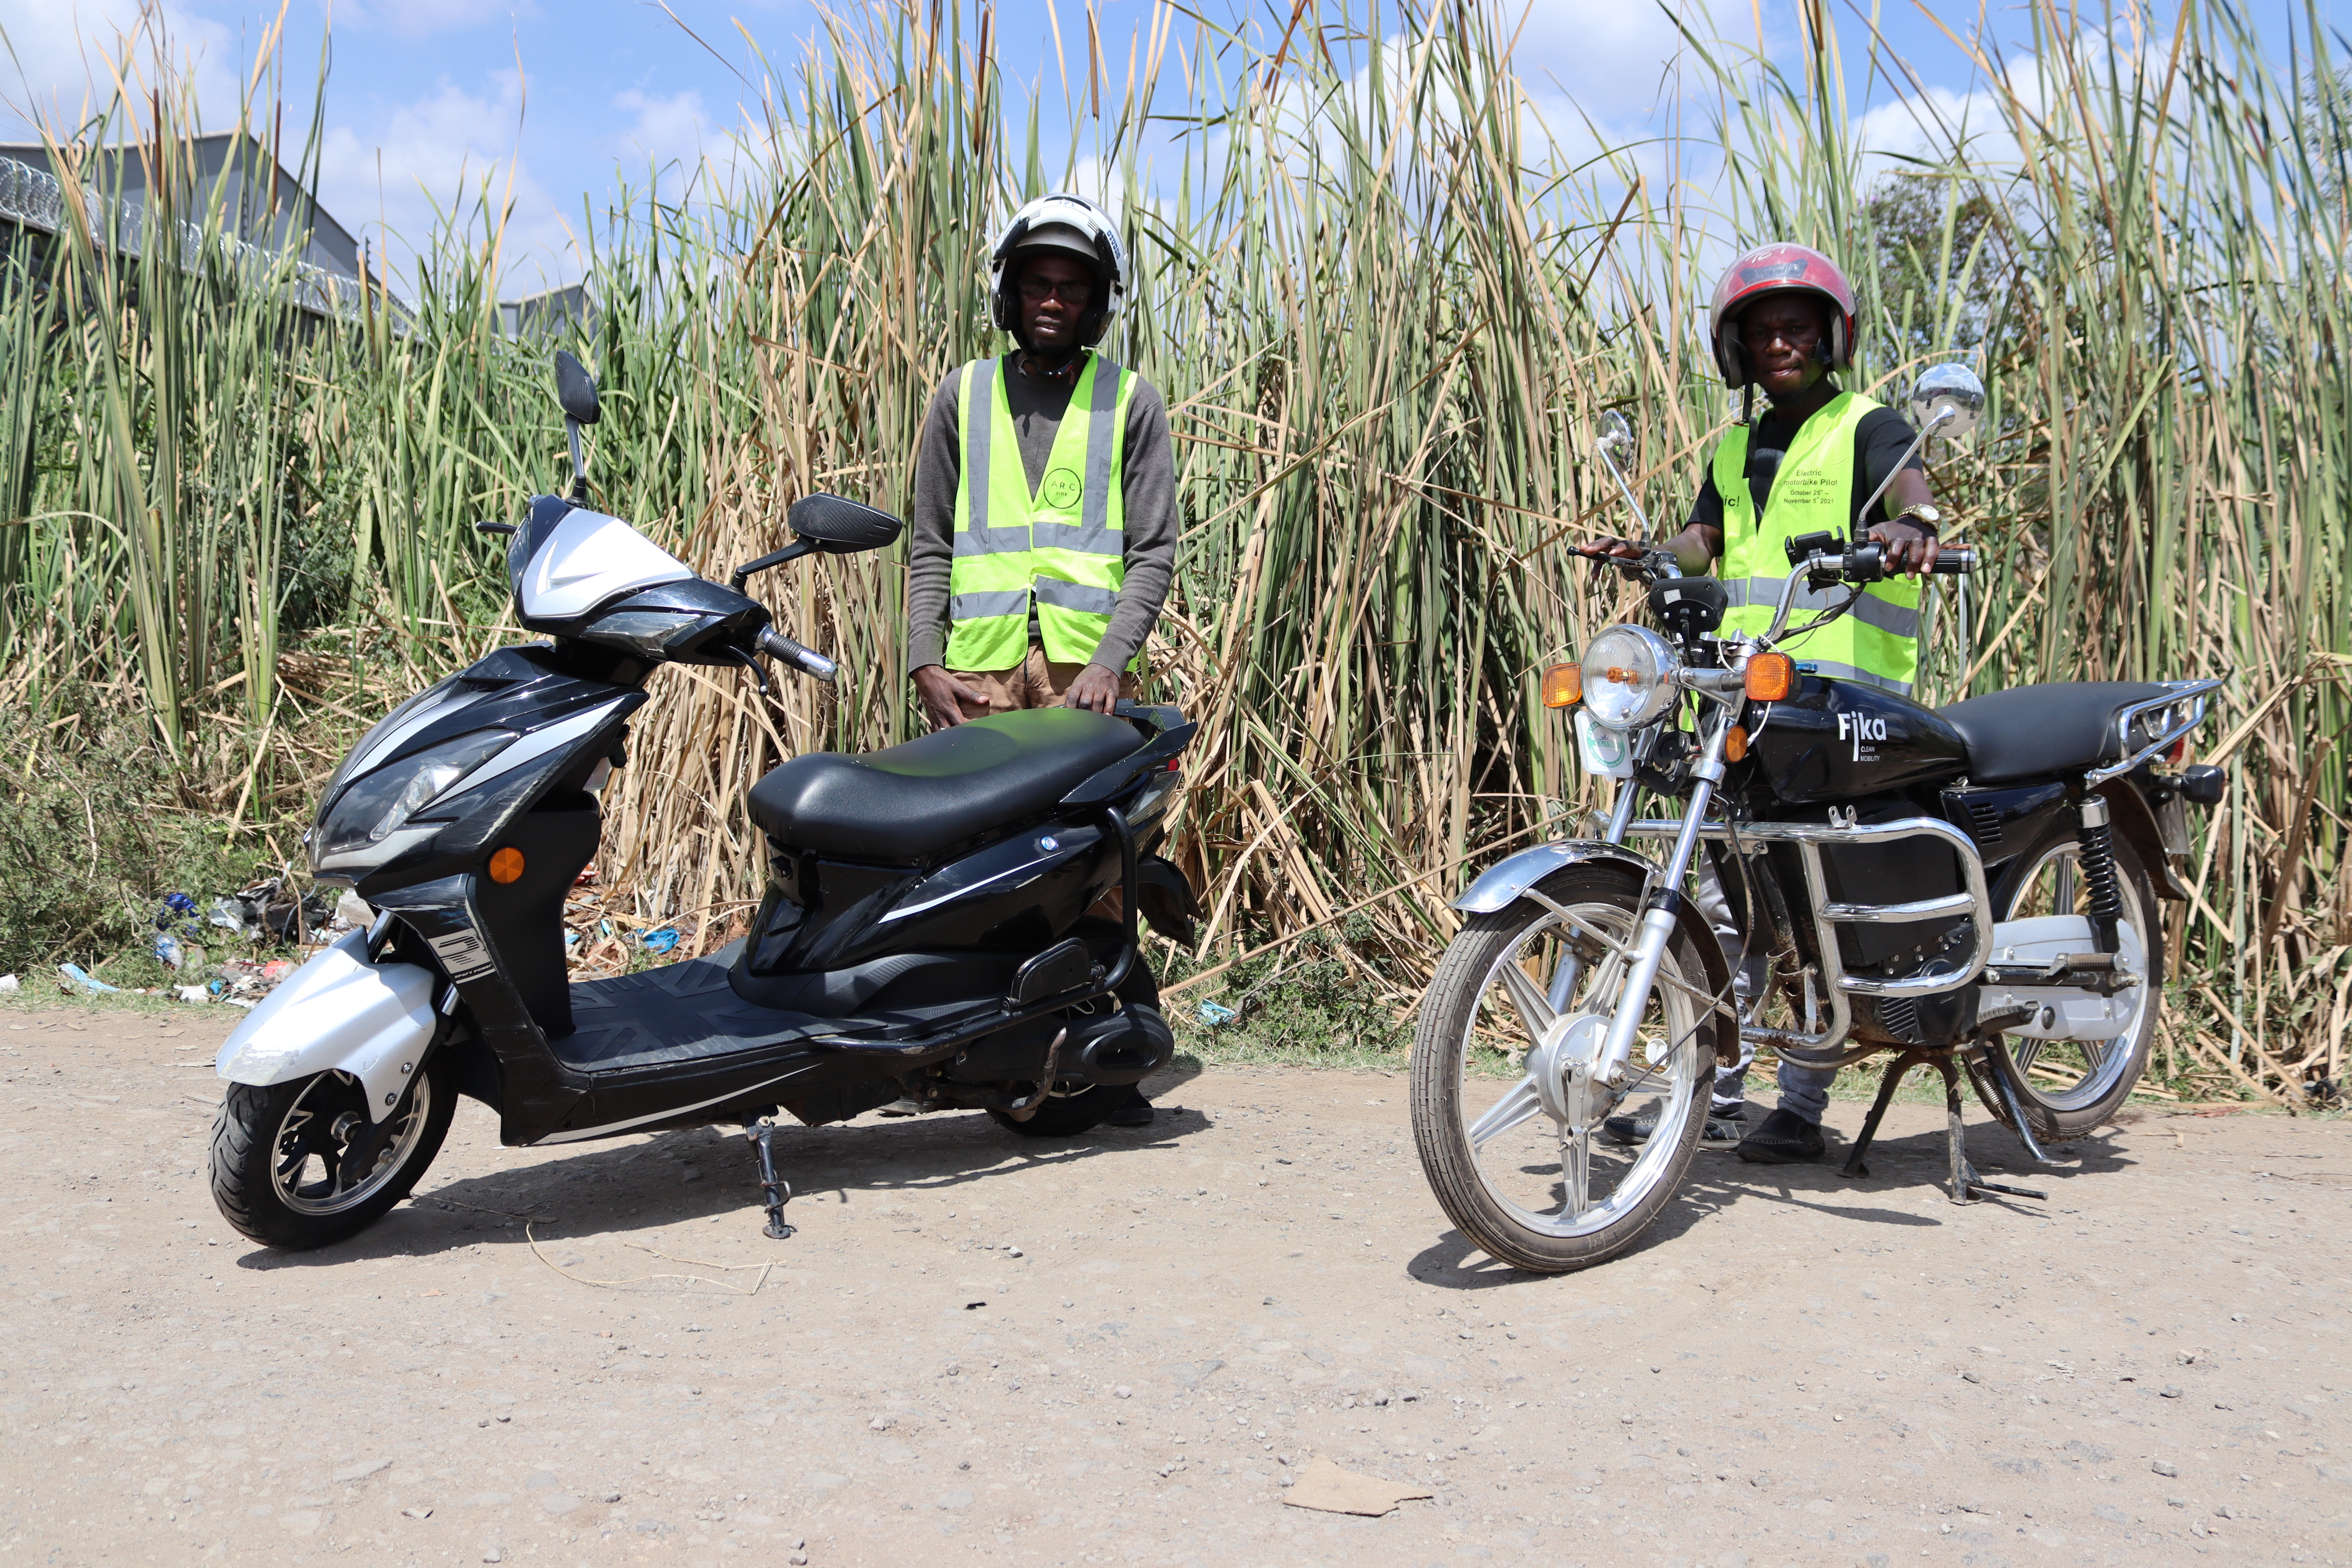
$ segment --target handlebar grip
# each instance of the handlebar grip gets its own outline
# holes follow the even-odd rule
[[[1964,574],[1973,572],[1977,565],[1977,553],[1972,548],[1958,547],[1947,547],[1939,551],[1933,571],[1937,574]]]
[[[761,651],[818,679],[832,683],[836,679],[837,664],[771,627],[761,632],[759,643]]]

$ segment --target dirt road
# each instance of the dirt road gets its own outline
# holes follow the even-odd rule
[[[31,1563],[720,1563],[738,1556],[819,1564],[971,1562],[1932,1563],[2328,1562],[2352,1557],[2352,1424],[2346,1420],[2347,1128],[2264,1117],[2150,1117],[2111,1131],[2040,1182],[2049,1205],[1953,1208],[1932,1184],[1943,1158],[1937,1111],[1898,1105],[1865,1180],[1748,1167],[1717,1154],[1636,1255],[1573,1278],[1519,1277],[1468,1254],[1431,1202],[1412,1158],[1402,1077],[1214,1070],[1166,1089],[1157,1126],[1053,1145],[1014,1140],[975,1113],[794,1132],[783,1140],[798,1236],[765,1240],[744,1140],[702,1130],[553,1152],[501,1150],[490,1114],[468,1101],[419,1196],[355,1244],[301,1257],[247,1245],[215,1215],[200,1177],[224,1016],[0,1011],[6,1241],[0,1252],[1,1560]],[[1428,1498],[1364,1519],[1284,1505],[1314,1457]],[[1971,1149],[1984,1167],[2022,1171],[2014,1142],[1978,1116]],[[1851,1133],[1863,1108],[1837,1104],[1832,1127]]]

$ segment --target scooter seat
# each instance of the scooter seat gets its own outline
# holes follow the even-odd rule
[[[1992,784],[2086,770],[2122,757],[2116,719],[2125,707],[2164,696],[2162,685],[2144,682],[2088,682],[2029,685],[1991,693],[1942,708],[1939,714],[1959,732],[1967,749],[1969,778],[1972,784]]]
[[[1145,740],[1129,721],[1081,710],[1056,708],[1010,712],[961,724],[898,746],[864,754],[813,753],[792,759],[769,773],[750,792],[751,816],[773,844],[845,859],[901,864],[923,861],[944,849],[1045,810],[1089,775],[1141,749]]]

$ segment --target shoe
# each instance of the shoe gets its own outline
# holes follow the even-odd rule
[[[1745,1103],[1726,1109],[1711,1107],[1700,1137],[1701,1145],[1709,1148],[1728,1148],[1741,1142]],[[1655,1130],[1659,1113],[1654,1110],[1641,1116],[1622,1115],[1607,1118],[1603,1124],[1603,1136],[1615,1143],[1632,1145],[1646,1142]]]
[[[921,1105],[910,1097],[903,1097],[878,1108],[878,1114],[887,1117],[912,1117],[921,1114]]]
[[[1776,1164],[1812,1163],[1822,1160],[1826,1146],[1819,1127],[1786,1109],[1776,1109],[1765,1119],[1764,1122],[1738,1144],[1737,1152],[1743,1162]]]
[[[1154,1109],[1139,1091],[1135,1091],[1128,1102],[1111,1113],[1108,1120],[1109,1125],[1125,1128],[1149,1127],[1154,1120]]]

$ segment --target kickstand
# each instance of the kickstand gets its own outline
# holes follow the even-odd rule
[[[1910,1069],[1925,1059],[1917,1053],[1905,1052],[1890,1059],[1885,1070],[1880,1088],[1859,1136],[1841,1173],[1848,1177],[1866,1177],[1870,1173],[1864,1159],[1874,1140],[1901,1079]]]
[[[747,1135],[755,1147],[761,1183],[769,1217],[763,1233],[772,1238],[780,1240],[791,1237],[795,1228],[784,1220],[783,1210],[792,1195],[789,1184],[778,1176],[772,1150],[773,1121],[762,1118],[746,1122]]]
[[[1975,1202],[1979,1194],[1994,1194],[2047,1201],[2045,1193],[1986,1182],[1975,1172],[1965,1152],[1958,1068],[1948,1053],[1933,1058],[1944,1079],[1947,1091],[1948,1128],[1950,1161],[1951,1201],[1958,1205]]]

